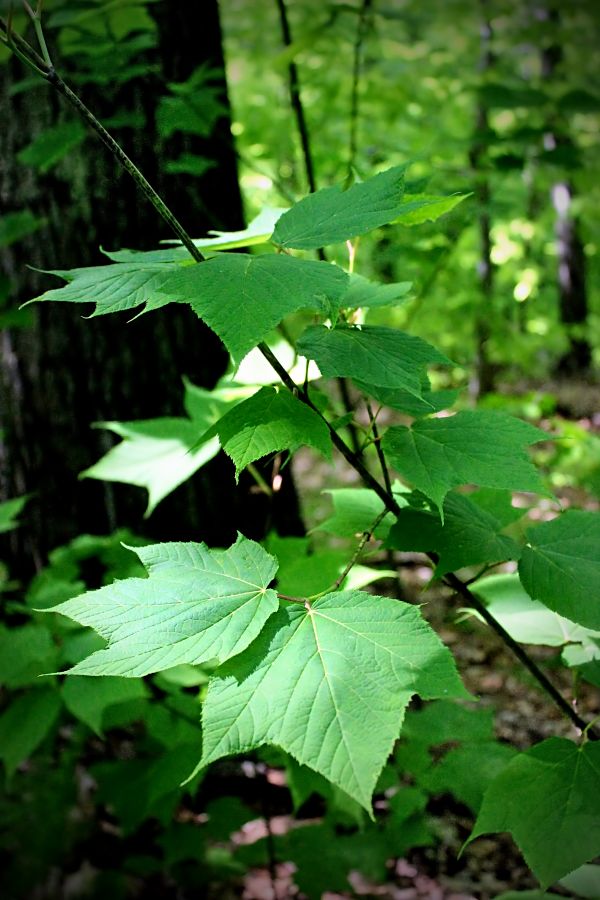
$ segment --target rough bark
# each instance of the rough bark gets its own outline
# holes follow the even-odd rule
[[[0,386],[0,498],[34,492],[25,528],[11,534],[11,571],[24,577],[43,564],[48,550],[81,532],[106,533],[124,524],[158,539],[204,539],[217,544],[229,543],[238,527],[250,536],[260,534],[271,511],[265,508],[266,498],[235,490],[230,463],[221,456],[162,503],[147,523],[141,522],[146,499],[142,490],[89,480],[78,481],[77,474],[101,456],[113,442],[105,431],[89,428],[94,421],[135,419],[183,414],[181,374],[200,385],[211,387],[225,370],[227,357],[220,343],[186,306],[176,304],[127,324],[127,316],[114,315],[83,321],[84,307],[56,304],[33,306],[33,327],[6,331],[1,335]],[[48,277],[26,270],[26,264],[41,268],[63,268],[102,263],[99,246],[150,248],[167,235],[163,224],[127,176],[92,137],[43,177],[16,163],[16,153],[47,125],[74,117],[46,85],[9,97],[11,85],[25,75],[17,60],[5,67],[0,87],[4,126],[0,132],[0,201],[3,211],[30,208],[49,223],[42,231],[2,252],[2,266],[13,284],[12,304],[28,299],[50,284]],[[224,117],[209,140],[189,135],[172,139],[179,147],[218,160],[218,166],[201,179],[161,174],[162,149],[155,129],[153,110],[166,81],[186,79],[202,61],[223,68],[217,1],[189,5],[185,0],[164,0],[149,7],[159,23],[160,41],[155,57],[160,75],[150,73],[109,91],[84,85],[83,98],[101,119],[121,108],[144,110],[147,125],[141,132],[123,128],[117,136],[188,229],[196,236],[211,228],[239,228],[243,217],[228,117]],[[292,495],[288,530],[298,528]],[[228,102],[223,79],[222,100]]]

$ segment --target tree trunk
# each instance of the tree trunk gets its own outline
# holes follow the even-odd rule
[[[476,112],[475,138],[470,153],[470,162],[475,178],[475,192],[479,207],[478,223],[479,241],[479,260],[477,264],[477,272],[480,288],[480,301],[477,305],[474,320],[474,330],[475,350],[474,369],[469,386],[469,393],[475,400],[494,389],[494,372],[488,356],[488,344],[491,334],[491,316],[494,288],[494,276],[491,255],[492,245],[491,234],[490,205],[491,195],[488,177],[483,170],[483,160],[486,153],[486,144],[489,127],[488,112],[484,102],[479,100]],[[486,0],[480,0],[484,19],[480,28],[481,51],[479,70],[482,74],[490,69],[493,63],[493,55],[491,49],[492,27],[487,18]]]
[[[569,344],[568,349],[558,362],[557,371],[564,376],[583,375],[589,370],[592,358],[591,346],[584,335],[589,309],[586,278],[586,260],[584,246],[577,221],[574,217],[572,210],[574,195],[573,187],[569,180],[561,179],[552,185],[550,194],[555,214],[555,234],[558,264],[557,279],[559,298],[559,315],[566,332]],[[541,59],[542,78],[549,80],[554,78],[563,58],[562,47],[556,42],[542,50]],[[564,146],[571,140],[565,135],[560,135],[553,123],[549,123],[549,128],[544,137],[545,150],[554,150],[560,145]],[[539,19],[560,23],[560,14],[558,9],[537,8],[536,13]]]
[[[0,498],[33,492],[24,528],[11,533],[11,573],[25,577],[44,563],[48,550],[81,532],[104,533],[126,525],[160,540],[199,539],[222,545],[231,542],[238,528],[249,536],[261,535],[271,511],[265,508],[266,499],[235,488],[230,463],[221,455],[164,501],[146,524],[141,522],[146,499],[143,490],[90,480],[78,481],[77,474],[105,453],[114,442],[105,431],[89,428],[94,421],[139,419],[183,414],[181,375],[186,374],[195,384],[211,387],[223,373],[228,359],[220,342],[185,305],[176,304],[128,324],[126,316],[111,315],[84,322],[81,309],[67,304],[34,305],[32,327],[4,331],[1,337],[0,384]],[[11,84],[27,75],[17,60],[10,61],[0,86],[2,107],[10,112],[0,133],[0,200],[5,211],[27,208],[47,220],[46,228],[2,252],[2,264],[12,283],[12,305],[39,294],[49,283],[48,277],[28,271],[24,266],[65,269],[104,262],[98,246],[149,248],[170,234],[134,183],[93,136],[45,175],[38,177],[15,161],[18,151],[49,125],[75,117],[45,83],[10,97]],[[236,229],[243,223],[242,208],[228,118],[224,115],[209,140],[188,134],[170,139],[173,146],[161,147],[154,123],[154,108],[166,81],[187,79],[200,63],[223,69],[223,58],[216,0],[197,5],[178,0],[163,1],[149,6],[159,25],[159,45],[150,62],[158,63],[159,76],[148,74],[111,89],[85,85],[82,98],[102,119],[123,107],[145,112],[144,130],[121,129],[116,136],[187,228],[196,236],[211,228]],[[217,160],[219,164],[204,178],[164,174],[163,153],[179,149]],[[292,494],[288,530],[298,529]],[[223,76],[221,101],[228,103]]]

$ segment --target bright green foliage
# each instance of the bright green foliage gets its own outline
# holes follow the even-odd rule
[[[600,853],[600,821],[598,817],[598,798],[600,794],[600,743],[588,741],[580,745],[561,738],[550,738],[516,757],[489,787],[469,841],[483,834],[494,832],[510,832],[521,850],[528,864],[544,888]]]
[[[0,534],[10,531],[19,526],[18,518],[29,498],[29,495],[25,495],[0,503]]]
[[[356,386],[362,391],[372,397],[384,406],[388,406],[417,418],[447,409],[453,405],[459,393],[457,390],[448,390],[432,391],[429,379],[425,373],[421,375],[421,396],[417,396],[406,390],[382,387],[364,382],[358,379],[354,379]]]
[[[572,620],[592,629],[600,629],[600,597],[598,591],[600,580],[600,513],[570,509],[557,518],[533,528],[527,532],[528,546],[524,549],[519,571],[524,587],[533,599],[539,600],[551,609]]]
[[[162,418],[142,421],[98,423],[102,427],[122,437],[123,441],[111,449],[95,464],[82,472],[81,476],[136,485],[148,489],[148,502],[146,516],[150,515],[160,501],[215,456],[219,449],[219,440],[214,437],[199,444],[199,437],[231,407],[249,393],[251,389],[234,385],[218,387],[213,391],[207,391],[185,381],[184,402],[189,418]]]
[[[328,313],[331,306],[335,308],[347,285],[347,274],[339,267],[318,261],[302,260],[285,255],[268,255],[252,256],[234,253],[220,255],[195,266],[181,268],[173,273],[167,283],[162,284],[160,291],[171,299],[188,302],[200,318],[216,332],[237,362],[266,336],[286,315],[301,309],[315,309]]]
[[[152,262],[143,264],[138,262],[91,267],[68,270],[54,270],[48,273],[64,279],[68,284],[61,288],[50,290],[28,302],[47,301],[86,303],[96,303],[95,308],[90,317],[133,309],[141,304],[145,304],[145,311],[154,310],[168,304],[173,298],[159,293],[158,289],[165,284],[173,270],[172,266],[163,262]]]
[[[7,628],[0,625],[0,685],[12,689],[24,686],[36,681],[37,677],[49,671],[56,665],[58,650],[48,629],[41,625],[29,623],[18,628]]]
[[[160,501],[216,455],[219,450],[219,441],[215,438],[198,446],[199,431],[195,423],[181,418],[163,418],[148,421],[98,423],[106,429],[124,439],[95,464],[82,472],[81,477],[132,484],[148,489],[148,502],[146,516],[150,515]]]
[[[93,628],[109,641],[107,649],[97,651],[74,667],[71,674],[141,676],[183,663],[196,664],[212,660],[224,661],[245,649],[277,608],[277,595],[268,586],[276,571],[276,561],[257,544],[240,536],[235,545],[224,551],[211,551],[203,544],[181,543],[159,544],[136,548],[136,552],[150,575],[147,579],[133,578],[111,584],[59,605],[52,610]]]
[[[349,591],[325,595],[308,606],[285,604],[267,623],[259,638],[238,658],[220,669],[210,685],[203,709],[203,752],[200,765],[268,743],[275,744],[337,785],[370,811],[371,792],[400,729],[406,705],[414,692],[426,697],[466,695],[449,654],[415,608],[387,598]]]
[[[64,704],[72,714],[90,727],[97,734],[102,735],[103,727],[103,715],[108,708],[135,700],[142,700],[149,696],[149,691],[142,680],[113,677],[100,677],[92,679],[74,676],[65,680],[62,686],[61,693]]]
[[[256,217],[252,219],[246,228],[240,231],[229,232],[215,231],[209,232],[210,237],[194,240],[195,245],[200,249],[227,250],[261,244],[267,242],[278,220],[288,209],[277,207],[264,207]]]
[[[338,488],[326,491],[332,498],[334,509],[333,515],[318,525],[318,530],[342,537],[354,537],[370,530],[374,522],[383,511],[384,507],[383,502],[374,491],[363,488]],[[374,534],[376,538],[385,538],[394,519],[393,515],[389,512],[376,527]]]
[[[533,600],[524,589],[518,576],[513,574],[502,574],[490,576],[475,582],[472,589],[485,601],[490,612],[502,625],[515,640],[523,643],[553,646],[562,646],[566,644],[576,644],[594,654],[600,652],[593,638],[600,639],[600,632],[590,630],[557,614],[541,603]]]
[[[437,578],[446,573],[470,565],[499,562],[509,559],[519,559],[521,550],[512,538],[501,534],[502,524],[470,500],[468,496],[452,493],[446,496],[443,506],[443,525],[438,515],[429,511],[407,508],[402,511],[392,528],[386,541],[386,546],[399,550],[415,550],[425,552],[435,552],[439,557],[435,572]]]
[[[468,194],[445,196],[438,196],[423,194],[409,194],[405,193],[399,214],[394,220],[393,224],[399,224],[407,226],[417,225],[426,222],[434,222],[443,215],[449,212],[469,196]]]
[[[247,465],[271,453],[287,449],[293,452],[303,445],[310,446],[330,459],[331,454],[331,441],[326,424],[313,410],[298,400],[286,390],[264,387],[252,397],[237,405],[215,424],[208,434],[217,432],[223,449],[235,463],[236,479]]]
[[[37,688],[21,695],[11,703],[0,716],[0,758],[4,764],[8,776],[12,775],[20,763],[29,757],[38,747],[56,723],[61,707],[60,696],[51,688]]]
[[[543,482],[525,453],[524,447],[548,438],[543,431],[525,422],[500,412],[482,411],[462,411],[450,417],[416,421],[411,428],[396,426],[387,430],[382,442],[384,451],[398,472],[428,497],[441,509],[444,498],[451,488],[464,484],[475,484],[488,487],[547,493]]]
[[[401,203],[404,193],[404,180],[405,166],[397,166],[363,182],[354,184],[345,191],[339,185],[323,189],[307,196],[281,217],[274,230],[272,240],[276,245],[288,249],[313,249],[348,240],[393,221],[401,211]]]
[[[354,273],[350,275],[348,291],[341,297],[340,304],[341,308],[355,309],[364,307],[372,309],[380,307],[395,306],[405,302],[412,288],[412,282],[402,282],[390,284],[384,284],[373,282],[362,276]]]
[[[347,376],[388,388],[400,388],[420,398],[422,389],[421,382],[423,372],[427,365],[435,363],[448,364],[449,360],[439,351],[422,340],[398,330],[379,326],[368,326],[356,327],[341,325],[332,329],[321,326],[309,326],[297,343],[298,351],[310,359],[314,359],[325,377]]]
[[[34,167],[44,174],[86,138],[86,130],[79,120],[71,122],[64,122],[42,131],[34,141],[17,154],[17,158],[22,164]]]

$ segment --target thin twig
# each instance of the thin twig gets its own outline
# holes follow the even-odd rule
[[[300,92],[300,86],[297,67],[292,57],[288,64],[288,77],[290,100],[291,105],[294,112],[301,144],[304,163],[308,185],[311,193],[316,192],[316,182],[308,129]],[[285,0],[276,0],[279,14],[283,43],[288,50],[292,44],[291,31],[286,7]]]
[[[333,591],[338,590],[341,585],[356,563],[366,544],[370,540],[378,526],[386,515],[388,515],[388,511],[385,507],[374,521],[368,530],[364,532],[358,545],[353,555],[330,589],[327,591]]]
[[[31,67],[41,72],[42,76],[62,95],[69,101],[95,132],[125,170],[131,175],[158,212],[198,263],[204,258],[186,231],[139,170],[91,112],[55,71],[23,38],[13,32],[11,48],[15,53],[15,45],[19,51],[18,55]],[[456,575],[450,574],[446,576],[447,584],[481,614],[484,619],[529,671],[565,716],[569,718],[580,731],[584,731],[590,740],[600,739],[600,735],[575,712],[526,652],[505,630],[489,612],[485,606]],[[396,515],[401,514],[401,509],[392,492],[387,489],[371,474],[360,457],[343,440],[311,400],[307,392],[297,385],[267,345],[262,341],[257,347],[276,372],[285,386],[302,402],[309,407],[324,421],[333,444],[360,476],[365,484],[382,500],[387,510]],[[6,43],[7,22],[0,16],[0,35]],[[304,599],[280,595],[283,599],[308,604]]]
[[[369,15],[372,5],[372,0],[363,0],[359,14],[354,49],[350,117],[349,161],[348,166],[350,174],[354,166],[357,150],[357,136],[359,112],[359,86],[361,70],[363,44],[367,32]]]
[[[366,404],[367,411],[369,418],[374,442],[382,473],[385,486],[389,494],[392,494],[392,485],[388,467],[381,444],[381,439],[376,421],[376,417],[373,412],[370,402],[367,399]]]

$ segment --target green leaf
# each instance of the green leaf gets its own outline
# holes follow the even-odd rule
[[[589,647],[590,652],[595,654],[598,648],[593,639],[600,638],[600,632],[587,629],[552,611],[542,604],[534,600],[526,593],[517,574],[501,574],[487,577],[473,583],[473,589],[486,603],[489,610],[514,639],[522,643],[552,646],[561,646],[572,643]]]
[[[363,488],[340,488],[328,490],[323,492],[331,495],[334,509],[334,514],[318,525],[315,529],[342,537],[353,537],[360,535],[369,530],[384,508],[383,502],[374,491]],[[377,538],[385,538],[394,519],[393,514],[389,513],[379,524],[374,533]]]
[[[271,239],[278,246],[290,249],[313,249],[348,240],[393,221],[401,210],[401,203],[404,193],[404,182],[405,166],[397,166],[363,182],[355,184],[343,191],[340,186],[326,188],[304,198],[280,218]]]
[[[521,850],[528,865],[545,888],[600,853],[600,821],[597,807],[600,794],[600,743],[589,741],[579,745],[565,739],[553,737],[518,755],[492,783],[485,794],[482,807],[468,842],[485,833],[510,832]]]
[[[527,445],[549,439],[545,433],[532,425],[503,413],[488,411],[463,411],[449,417],[419,420],[409,428],[402,426],[391,427],[385,434],[382,443],[387,458],[397,471],[434,502],[441,510],[443,501],[448,491],[457,486],[470,483],[489,487],[536,492],[547,494],[546,488],[524,450]]]
[[[218,439],[214,438],[198,446],[199,431],[196,423],[180,418],[163,418],[146,421],[97,423],[100,427],[110,431],[124,439],[97,462],[81,473],[80,477],[131,484],[148,489],[148,503],[145,516],[149,516],[161,500],[194,474],[200,468],[216,456],[220,448]]]
[[[600,865],[585,865],[572,872],[560,881],[561,886],[574,893],[577,897],[586,898],[586,900],[596,900],[600,895]]]
[[[528,544],[524,549],[519,568],[522,583],[530,596],[562,615],[589,628],[600,629],[600,513],[577,510],[569,510],[558,517],[527,531]]]
[[[28,623],[20,627],[9,629],[1,626],[0,633],[0,685],[10,688],[16,688],[35,682],[38,676],[43,674],[56,665],[58,651],[47,628],[37,624]]]
[[[347,285],[347,274],[338,267],[325,262],[302,260],[285,255],[252,255],[233,253],[220,255],[195,266],[179,268],[159,290],[173,299],[189,302],[196,313],[221,339],[237,362],[256,345],[288,314],[303,309],[316,309],[328,313],[332,304],[336,306]]]
[[[402,737],[412,742],[422,743],[432,747],[455,741],[488,742],[493,738],[493,713],[491,709],[478,707],[470,708],[460,703],[442,700],[426,704],[422,710],[410,710],[407,714]]]
[[[22,511],[25,505],[30,498],[30,495],[25,495],[0,503],[0,534],[4,533],[19,527],[18,517]]]
[[[3,762],[8,776],[12,775],[20,764],[32,754],[43,741],[58,719],[61,707],[61,700],[58,692],[51,688],[40,688],[31,690],[15,699],[5,710],[0,717],[0,758]]]
[[[331,329],[321,325],[308,327],[297,343],[298,352],[310,359],[315,359],[324,377],[350,377],[383,387],[401,388],[420,398],[422,390],[421,380],[425,368],[432,363],[449,364],[449,360],[439,351],[421,339],[407,334],[399,330],[380,326],[363,326],[359,327],[344,325]]]
[[[421,194],[405,194],[401,205],[400,212],[392,223],[408,226],[418,225],[428,221],[433,222],[453,209],[471,195],[467,194],[456,194],[448,196],[440,196]]]
[[[276,572],[277,562],[257,544],[240,536],[234,546],[224,551],[210,551],[204,544],[168,543],[134,548],[149,574],[148,579],[132,578],[116,582],[63,603],[51,610],[67,616],[83,625],[90,626],[108,640],[108,647],[94,653],[70,670],[71,674],[140,676],[163,670],[182,663],[198,664],[212,660],[222,662],[239,653],[257,636],[266,621],[277,608],[277,596],[268,586]]]
[[[79,120],[71,122],[65,122],[44,130],[26,147],[17,154],[17,159],[22,164],[32,166],[42,173],[46,172],[62,159],[86,138],[86,130]]]
[[[331,441],[326,424],[314,411],[294,397],[285,389],[263,387],[252,397],[237,405],[214,425],[207,434],[218,433],[222,447],[234,462],[237,480],[241,471],[251,463],[271,453],[287,449],[293,452],[303,445],[311,446],[327,458],[331,458]]]
[[[386,540],[386,547],[407,551],[435,552],[439,557],[435,572],[435,577],[440,577],[446,573],[467,566],[485,563],[495,563],[519,558],[522,549],[510,538],[499,533],[503,527],[500,523],[465,496],[453,493],[447,496],[443,505],[444,520],[443,525],[438,516],[428,511],[407,508],[401,511]]]
[[[498,777],[518,752],[511,747],[494,741],[483,741],[452,748],[443,756],[441,760],[420,776],[418,780],[419,786],[433,794],[450,793],[476,813],[479,809],[486,789],[493,780]]]
[[[404,282],[385,284],[370,281],[364,277],[354,273],[349,275],[349,287],[340,300],[340,308],[356,309],[364,307],[373,309],[374,308],[400,305],[406,301],[412,288],[412,282]]]
[[[272,207],[267,206],[251,221],[245,229],[231,232],[215,231],[209,231],[210,237],[194,240],[194,244],[201,249],[212,249],[221,251],[262,244],[267,242],[279,218],[286,212],[288,208]],[[176,243],[170,240],[163,243]]]
[[[233,385],[208,391],[198,387],[184,379],[185,388],[184,403],[190,418],[162,418],[143,421],[98,423],[97,427],[102,427],[122,437],[123,441],[111,449],[95,464],[82,472],[79,476],[136,485],[148,490],[148,504],[145,514],[146,518],[152,513],[160,501],[215,456],[220,449],[217,437],[199,442],[200,436],[232,406],[248,394],[249,388]]]
[[[279,591],[289,596],[310,596],[330,589],[345,568],[350,555],[349,550],[333,549],[311,551],[308,538],[289,537],[283,538],[270,534],[267,543],[267,548],[278,560],[277,586]],[[347,590],[360,589],[382,578],[396,577],[392,570],[375,569],[360,565],[355,565],[340,587]]]
[[[47,272],[62,278],[69,283],[65,286],[47,292],[27,302],[51,301],[83,303],[96,303],[95,308],[90,317],[129,310],[145,303],[145,312],[163,307],[175,298],[166,296],[157,289],[166,284],[173,271],[173,267],[163,262],[147,263],[143,264],[138,262],[82,268],[70,270],[54,270]]]
[[[0,247],[6,247],[26,237],[35,232],[46,224],[46,220],[35,216],[30,210],[26,209],[15,212],[6,214],[0,218]]]
[[[108,677],[88,678],[74,676],[65,680],[61,690],[63,700],[68,710],[77,718],[86,724],[101,737],[103,715],[108,708],[116,705],[134,700],[144,699],[149,696],[149,691],[142,681],[128,678]]]
[[[456,390],[450,390],[432,391],[430,381],[426,374],[421,374],[421,396],[419,397],[405,390],[382,387],[356,379],[354,380],[358,389],[371,396],[381,404],[400,411],[417,418],[447,409],[453,405],[460,391]]]
[[[400,730],[406,705],[414,692],[426,697],[466,695],[451,657],[415,607],[400,602],[355,591],[328,594],[309,605],[283,604],[245,653],[219,670],[210,683],[203,709],[203,754],[200,767],[220,758],[266,744],[275,744],[331,781],[369,810],[372,791]]]

